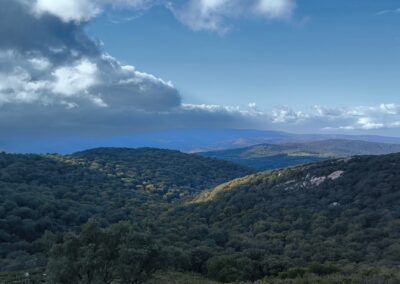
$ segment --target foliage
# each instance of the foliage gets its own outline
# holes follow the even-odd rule
[[[322,277],[343,272],[348,265],[362,264],[369,268],[397,267],[400,263],[398,242],[400,238],[400,186],[400,154],[383,156],[368,156],[330,161],[294,168],[262,173],[232,181],[217,187],[212,191],[201,193],[190,202],[186,202],[164,214],[159,225],[165,243],[171,241],[188,251],[200,246],[213,252],[208,259],[204,258],[199,265],[205,265],[208,276],[219,281],[228,282],[235,280],[253,280],[265,277],[299,277],[307,272]],[[176,228],[185,233],[176,235]]]
[[[76,231],[90,218],[95,218],[103,227],[124,220],[130,220],[138,224],[148,222],[154,219],[172,202],[206,188],[252,172],[246,168],[226,162],[168,150],[146,149],[98,149],[80,153],[70,156],[48,155],[21,155],[0,153],[0,271],[10,271],[30,267],[45,266],[48,248],[61,237],[60,233],[67,231]]]
[[[192,154],[185,154],[178,151],[166,150],[150,148],[130,149],[126,148],[99,148],[73,154],[72,158],[79,163],[87,167],[93,168],[110,176],[119,177],[128,186],[153,192],[158,194],[169,201],[177,200],[185,196],[190,196],[197,192],[205,190],[234,178],[250,174],[254,171],[246,167],[220,160],[206,158]]]
[[[316,162],[321,161],[328,160],[328,157],[321,157],[313,155],[306,154],[302,155],[298,154],[294,155],[282,154],[277,155],[264,157],[252,158],[230,158],[226,160],[237,164],[256,169],[261,170],[268,170],[284,168],[288,167]],[[213,158],[222,159],[216,156]]]
[[[164,283],[173,284],[215,284],[220,283],[209,279],[208,279],[200,274],[196,273],[185,272],[185,273],[181,272],[171,271],[160,271],[155,274],[147,283],[150,284],[166,284]]]
[[[170,203],[161,196],[145,190],[132,188],[115,169],[123,173],[131,167],[122,163],[122,153],[114,165],[110,157],[96,158],[97,169],[89,168],[92,158],[52,156],[20,156],[28,170],[20,165],[13,166],[19,170],[14,172],[8,167],[2,166],[1,176],[3,200],[1,212],[2,235],[8,241],[1,244],[3,263],[11,264],[12,259],[21,266],[34,263],[32,256],[46,263],[46,249],[54,243],[47,269],[49,282],[58,283],[107,283],[118,281],[125,283],[142,283],[158,269],[177,272],[172,274],[185,280],[191,274],[199,284],[204,277],[220,282],[248,282],[259,280],[263,283],[398,283],[400,278],[398,271],[400,263],[400,186],[400,154],[381,156],[360,156],[261,173],[236,179],[189,198]],[[50,223],[57,229],[29,240],[23,229],[29,219],[34,221],[51,215]],[[99,225],[89,222],[78,235],[79,217],[65,218],[61,210],[90,217],[95,217]],[[42,208],[42,198],[59,210],[50,210],[48,206]],[[167,279],[159,273],[149,282]],[[57,232],[76,230],[60,238]],[[112,224],[121,220],[131,220],[131,223]],[[25,263],[23,251],[30,256]],[[37,208],[23,204],[29,204],[37,202]],[[10,215],[21,218],[20,224]],[[122,214],[116,219],[114,212]],[[5,173],[14,178],[8,179]]]
[[[116,278],[126,284],[144,283],[159,268],[160,258],[159,248],[151,238],[151,234],[147,232],[141,232],[128,223],[121,223],[113,225],[106,229],[102,229],[93,220],[83,226],[82,231],[79,235],[68,234],[64,236],[64,241],[60,244],[55,245],[51,251],[49,263],[47,267],[47,282],[60,284],[87,283],[97,283],[105,284],[114,282]]]
[[[336,284],[340,283],[363,284],[372,284],[381,283],[394,284],[400,282],[400,274],[398,269],[374,268],[356,268],[357,270],[353,268],[346,271],[322,275],[315,274],[306,270],[304,274],[291,277],[287,277],[284,275],[277,277],[266,277],[258,283],[261,284]]]
[[[24,283],[35,284],[42,283],[45,278],[45,268],[43,267],[37,267],[39,268],[20,270],[22,271],[4,272],[0,272],[0,283],[5,284],[13,283],[14,284],[26,284]]]

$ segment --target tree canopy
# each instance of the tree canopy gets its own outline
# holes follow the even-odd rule
[[[189,196],[171,201],[164,196],[126,182],[126,172],[136,167],[128,163],[121,150],[117,158],[108,157],[110,150],[100,149],[100,156],[83,154],[72,156],[0,155],[2,204],[0,208],[1,268],[7,270],[47,265],[47,280],[57,283],[109,283],[114,280],[126,283],[144,283],[157,269],[199,274],[219,282],[252,281],[262,279],[266,283],[325,283],[375,281],[399,281],[400,249],[400,154],[380,156],[357,156],[243,176],[203,191],[194,189]],[[169,175],[162,169],[156,176]],[[198,175],[207,178],[207,169]],[[150,170],[148,176],[155,176],[154,171]],[[95,219],[83,226],[90,219]]]

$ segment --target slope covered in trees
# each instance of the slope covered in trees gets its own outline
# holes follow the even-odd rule
[[[346,157],[356,155],[380,155],[400,152],[400,145],[352,140],[334,139],[318,141],[295,143],[273,144],[261,144],[243,148],[217,151],[199,153],[203,156],[208,157],[212,157],[225,160],[230,161],[247,166],[263,170],[279,168],[319,161],[331,158]]]
[[[232,180],[189,198],[170,203],[161,195],[137,187],[126,181],[125,169],[132,167],[122,153],[117,157],[109,156],[109,149],[99,149],[69,157],[2,154],[1,189],[2,199],[8,203],[1,206],[1,269],[13,269],[47,264],[47,279],[60,283],[84,283],[88,281],[128,281],[141,284],[158,269],[200,274],[204,277],[220,282],[263,280],[267,283],[398,283],[400,276],[397,270],[400,263],[400,154],[380,156],[356,156],[256,174]],[[79,235],[78,227],[90,217],[94,217],[97,221],[88,223]],[[49,228],[54,232],[73,231],[62,238],[58,234],[42,233]],[[111,224],[127,219],[130,223]]]
[[[255,172],[252,169],[221,160],[206,158],[192,154],[187,154],[177,151],[152,148],[141,148],[137,149],[121,148],[99,148],[76,153],[71,156],[72,160],[77,162],[85,167],[91,168],[111,176],[120,178],[128,186],[156,193],[168,200],[178,199],[206,189],[236,177],[243,176]]]
[[[181,255],[192,259],[193,269],[219,281],[254,280],[266,277],[296,277],[313,270],[316,274],[350,273],[365,269],[376,270],[383,268],[396,268],[400,263],[400,153],[384,156],[365,156],[317,163],[310,165],[258,174],[238,179],[219,186],[211,191],[202,193],[190,202],[180,206],[167,214],[161,224],[166,243],[171,240],[190,253]],[[176,235],[177,230],[186,234]]]
[[[152,149],[95,149],[70,156],[48,155],[21,155],[0,153],[0,271],[43,265],[47,262],[45,252],[47,239],[57,237],[50,234],[42,235],[47,231],[54,232],[75,231],[90,218],[94,218],[103,226],[115,223],[122,220],[129,220],[135,223],[140,223],[148,219],[153,219],[170,203],[182,197],[187,197],[203,189],[212,187],[223,182],[252,172],[246,168],[226,162],[173,151]]]
[[[252,281],[262,278],[264,283],[398,283],[400,276],[397,269],[400,264],[400,209],[400,153],[384,156],[362,156],[322,162],[304,166],[256,174],[231,181],[177,204],[173,204],[147,229],[138,229],[149,232],[156,242],[158,261],[154,263],[158,269],[182,271],[197,273],[220,282]],[[54,248],[49,264],[68,259],[69,252],[62,253],[61,248],[69,245],[68,237]],[[48,272],[53,277],[62,276],[65,270],[49,265]],[[94,242],[77,242],[91,254]],[[97,247],[93,255],[102,255],[101,245]],[[122,279],[119,270],[115,269],[115,279]],[[133,246],[128,239],[119,244]],[[147,257],[152,250],[146,250],[142,253]],[[88,259],[86,253],[81,258]],[[84,264],[83,271],[89,268]],[[133,258],[137,253],[134,248]]]

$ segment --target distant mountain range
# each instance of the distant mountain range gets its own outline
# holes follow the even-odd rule
[[[236,149],[206,152],[200,153],[203,156],[226,160],[254,168],[265,170],[313,162],[331,158],[345,157],[357,155],[379,155],[400,152],[400,144],[392,144],[354,140],[332,139],[330,140],[315,141],[296,143],[272,144],[263,144]]]
[[[168,149],[174,149],[186,152],[212,151],[238,148],[267,143],[271,144],[294,143],[317,141],[333,139],[357,140],[370,142],[383,143],[400,144],[400,137],[390,137],[365,135],[361,136],[326,134],[295,134],[276,131],[253,130],[243,129],[173,129],[171,130],[135,133],[130,135],[100,136],[76,136],[48,137],[44,136],[36,137],[24,137],[14,138],[2,137],[0,141],[0,149],[8,152],[27,153],[56,153],[67,154],[88,149],[99,147],[150,147]]]

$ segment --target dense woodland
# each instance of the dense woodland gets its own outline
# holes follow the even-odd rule
[[[157,194],[167,201],[174,201],[204,190],[237,177],[256,172],[253,169],[220,160],[208,158],[192,154],[185,154],[178,151],[166,150],[150,148],[130,149],[126,148],[98,148],[77,153],[67,158],[72,162],[93,170],[98,171],[108,176],[119,178],[130,188],[152,192]]]
[[[210,192],[203,193],[190,202],[169,212],[162,223],[169,225],[163,227],[166,236],[188,249],[196,247],[204,257],[196,267],[202,267],[198,271],[220,281],[251,280],[274,276],[291,277],[305,273],[311,267],[319,267],[321,274],[343,271],[355,271],[367,267],[397,267],[400,263],[400,248],[399,244],[400,232],[400,154],[393,155],[361,157],[323,162],[311,165],[259,174],[236,180],[220,186]],[[187,232],[182,238],[176,239],[176,229]]]
[[[139,150],[117,149],[99,149],[70,156],[1,155],[1,191],[3,203],[0,210],[2,270],[14,270],[36,266],[46,270],[46,278],[49,283],[110,283],[116,280],[126,283],[158,283],[175,283],[164,278],[170,274],[156,271],[176,271],[175,277],[192,275],[195,283],[249,281],[263,279],[263,283],[381,283],[399,283],[400,247],[400,154],[381,156],[361,156],[260,173],[235,179],[200,193],[202,186],[211,187],[210,179],[224,173],[227,181],[230,175],[243,176],[249,173],[248,169],[227,163],[219,164],[218,169],[209,167],[220,162],[201,158],[202,165],[196,164],[199,157],[168,151],[144,149],[137,159],[130,157]],[[168,191],[149,190],[142,182],[156,176],[153,184],[160,185],[161,180],[169,186],[185,187],[183,198],[169,199],[165,195]],[[142,164],[149,160],[147,179],[135,179],[132,169],[142,173],[147,171],[132,165]],[[196,173],[197,177],[183,184],[179,176]],[[168,161],[172,161],[174,177],[168,176]],[[153,161],[143,157],[150,153],[156,153]],[[187,156],[186,164],[179,159]],[[88,223],[79,229],[89,219]]]
[[[69,156],[49,155],[34,155],[0,154],[0,271],[45,265],[47,261],[45,251],[47,239],[57,237],[49,233],[56,233],[68,231],[79,231],[81,225],[93,217],[102,227],[127,219],[137,224],[149,220],[154,220],[167,205],[201,190],[252,172],[247,168],[222,161],[182,153],[175,151],[151,149],[97,149]]]

